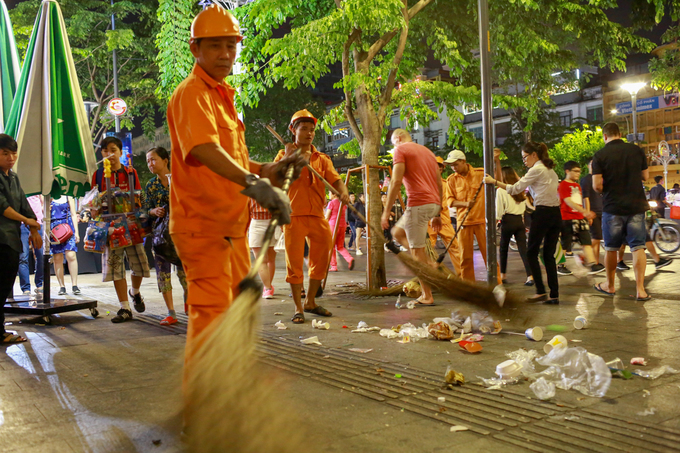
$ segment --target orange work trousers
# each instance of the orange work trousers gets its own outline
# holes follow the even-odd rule
[[[332,233],[328,222],[325,218],[316,216],[292,216],[290,224],[284,226],[284,238],[285,242],[287,274],[286,281],[291,284],[302,284],[304,280],[303,268],[305,239],[309,238],[309,257],[308,266],[310,279],[321,280],[325,278],[328,266],[332,240]]]
[[[431,226],[428,226],[428,234],[432,242],[433,248],[437,240],[437,235],[441,236],[445,246],[447,246],[456,233],[450,221],[446,222],[442,220],[442,227],[439,233],[435,233]],[[456,239],[451,246],[448,251],[449,256],[453,265],[455,271],[457,275],[461,276],[461,263],[460,252],[458,243],[458,239]]]
[[[200,346],[209,335],[209,331],[214,320],[227,310],[238,293],[238,285],[250,269],[250,255],[246,238],[226,238],[213,235],[209,236],[191,233],[171,234],[186,273],[189,317],[185,350],[185,378],[189,363]],[[198,336],[206,330],[206,335]]]
[[[474,237],[476,237],[480,252],[486,265],[487,261],[486,238],[486,225],[484,223],[473,225],[465,225],[458,234],[461,260],[460,264],[461,268],[460,275],[462,279],[475,282],[474,257]],[[498,284],[501,284],[500,270],[497,266],[497,276]]]

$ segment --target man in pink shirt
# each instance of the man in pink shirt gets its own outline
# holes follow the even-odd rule
[[[442,184],[435,155],[426,147],[412,142],[410,134],[402,129],[396,129],[392,135],[391,141],[394,146],[392,177],[387,196],[386,206],[393,205],[401,189],[402,181],[406,189],[407,199],[407,209],[392,230],[392,235],[401,245],[406,246],[407,242],[411,253],[418,261],[429,262],[425,249],[428,238],[428,224],[432,221],[431,225],[434,232],[438,233],[441,228],[442,190]],[[424,305],[433,305],[433,298],[430,286],[421,280],[422,296],[415,302]],[[389,229],[389,210],[384,210],[381,220],[382,229]]]

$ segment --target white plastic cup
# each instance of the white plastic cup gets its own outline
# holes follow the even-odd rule
[[[534,328],[530,328],[526,329],[525,334],[528,339],[535,341],[540,341],[543,337],[543,332],[541,328],[539,327],[532,327]]]
[[[588,321],[585,317],[581,316],[579,316],[574,319],[574,323],[573,324],[576,329],[579,330],[586,328],[588,325]]]
[[[522,367],[514,360],[507,360],[498,365],[496,369],[496,374],[502,379],[511,379],[519,376],[521,372]]]
[[[554,349],[558,349],[567,348],[568,344],[567,340],[564,336],[560,335],[556,335],[556,336],[552,338],[549,342],[544,345],[544,351],[547,355],[549,353]]]

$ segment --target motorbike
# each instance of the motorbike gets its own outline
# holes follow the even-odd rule
[[[660,218],[659,214],[653,209],[657,207],[657,202],[653,200],[648,200],[651,210],[647,211],[646,218],[649,234],[656,246],[665,253],[675,253],[680,247],[680,226],[674,221],[670,219]]]

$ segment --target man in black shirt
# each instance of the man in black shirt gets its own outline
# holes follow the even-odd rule
[[[591,211],[595,213],[596,217],[589,221],[592,244],[596,264],[600,265],[600,243],[602,239],[602,195],[593,189],[592,162],[592,156],[588,162],[588,174],[580,180],[584,207],[587,211]]]
[[[23,250],[21,239],[21,223],[25,224],[30,230],[29,243],[34,248],[42,248],[42,239],[38,232],[40,227],[23,191],[16,173],[11,170],[17,160],[18,150],[16,141],[8,135],[0,133],[0,343],[5,344],[24,342],[25,338],[5,331],[4,324],[4,305],[12,290],[19,266],[20,256]]]
[[[635,271],[637,295],[637,301],[645,301],[651,299],[644,287],[644,278],[646,266],[645,243],[646,235],[645,212],[649,209],[642,184],[649,176],[647,159],[643,150],[636,145],[624,142],[621,138],[620,130],[616,123],[606,123],[603,128],[605,147],[595,154],[592,163],[594,190],[603,194],[603,233],[606,253],[605,264],[607,276],[607,282],[596,285],[595,290],[607,295],[615,295],[615,280],[617,257],[617,252],[626,240],[633,255],[633,266]]]
[[[667,204],[666,199],[666,192],[664,187],[662,184],[663,180],[662,176],[659,175],[654,178],[656,185],[650,190],[649,199],[651,202],[652,200],[656,201],[657,206],[653,209],[661,218],[665,218],[665,209]]]
[[[356,231],[356,240],[355,245],[356,255],[363,255],[360,244],[361,239],[363,231],[366,227],[365,223],[358,218],[357,217],[355,221]],[[356,210],[360,213],[365,217],[365,213],[364,194],[360,193],[359,197],[359,201],[354,204]]]

